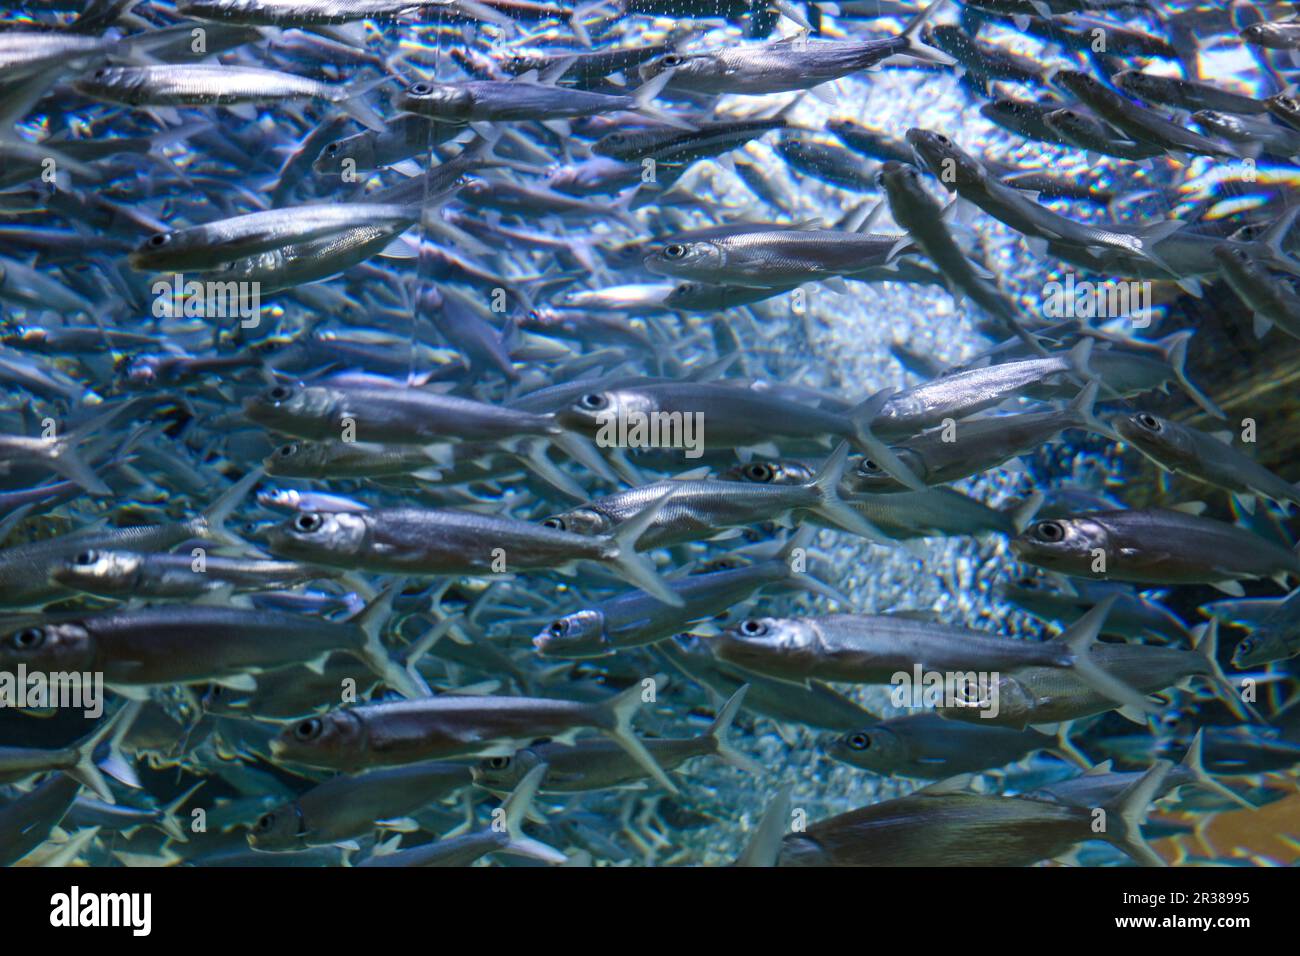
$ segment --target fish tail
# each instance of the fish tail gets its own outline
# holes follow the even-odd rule
[[[1173,765],[1170,761],[1161,760],[1156,762],[1150,769],[1118,795],[1112,805],[1102,805],[1106,815],[1107,828],[1100,835],[1140,864],[1160,867],[1169,865],[1147,843],[1141,832],[1141,825],[1151,804]]]
[[[1088,382],[1066,409],[1073,426],[1116,440],[1122,440],[1109,425],[1096,416],[1094,408],[1101,386],[1098,380],[1094,379]]]
[[[1248,719],[1260,724],[1268,724],[1267,720],[1248,703],[1242,699],[1237,689],[1223,671],[1218,661],[1218,618],[1212,618],[1198,629],[1199,632],[1194,639],[1194,650],[1204,659],[1206,667],[1206,675],[1214,686],[1216,694],[1225,705],[1229,707],[1238,718],[1244,721]]]
[[[1143,695],[1096,664],[1091,658],[1091,648],[1096,642],[1106,618],[1117,598],[1112,595],[1100,602],[1081,617],[1058,639],[1070,649],[1070,661],[1067,666],[1083,681],[1096,691],[1111,700],[1143,712],[1152,710],[1151,706]]]
[[[94,732],[72,747],[75,760],[74,766],[67,770],[68,775],[94,792],[103,800],[111,804],[116,803],[115,798],[95,761],[95,752],[104,741],[110,741],[110,756],[105,762],[114,765],[120,764],[128,767],[126,774],[138,786],[138,781],[117,749],[116,739],[120,739],[119,728],[128,729],[141,708],[141,702],[132,702],[121,708],[110,718],[101,722]]]
[[[522,826],[527,819],[532,802],[549,768],[544,762],[532,768],[503,802],[501,807],[509,840],[504,852],[539,860],[543,862],[558,864],[566,862],[567,858],[563,853],[551,846],[528,836],[523,831]]]
[[[180,824],[177,816],[180,809],[198,789],[202,787],[207,781],[201,779],[197,784],[185,791],[176,799],[162,808],[158,825],[169,838],[182,843],[189,841],[188,835]]]
[[[787,784],[780,789],[769,803],[752,838],[735,862],[736,867],[775,867],[778,863],[787,821],[790,815],[792,785]]]
[[[806,571],[809,546],[817,532],[817,528],[810,524],[804,524],[786,543],[775,558],[781,565],[786,579],[801,587],[837,602],[846,607],[852,606],[852,601],[844,594]]]
[[[1003,512],[1009,515],[1012,525],[1017,534],[1022,533],[1033,521],[1045,500],[1043,492],[1035,491],[1029,495],[1022,501],[1015,503]]]
[[[1217,404],[1191,382],[1186,376],[1185,367],[1188,345],[1193,333],[1189,330],[1183,330],[1164,339],[1161,344],[1165,347],[1166,355],[1177,381],[1184,391],[1196,404],[1213,417],[1223,420],[1227,417]]]
[[[846,413],[854,429],[853,444],[863,453],[869,455],[889,474],[912,490],[923,491],[927,487],[898,457],[885,443],[874,436],[870,427],[894,392],[890,389],[885,389],[875,394]]]
[[[593,444],[582,435],[565,431],[550,437],[551,442],[560,448],[571,458],[605,481],[614,484],[618,484],[618,477]]]
[[[609,538],[614,545],[613,554],[606,559],[621,577],[662,602],[675,607],[684,606],[683,598],[671,590],[658,574],[652,561],[636,551],[638,539],[647,531],[676,490],[671,488],[618,527]]]
[[[330,99],[360,124],[373,131],[382,132],[387,128],[387,124],[381,115],[364,101],[364,96],[374,88],[390,81],[391,77],[386,76],[379,78],[333,88],[335,92],[331,93]]]
[[[882,531],[853,509],[840,497],[839,488],[847,462],[849,446],[847,442],[841,442],[822,467],[812,482],[820,496],[820,501],[813,510],[836,524],[862,537],[887,547],[897,547],[897,542],[885,535]]]
[[[745,684],[740,687],[726,702],[720,710],[705,735],[713,742],[716,754],[728,763],[738,768],[758,775],[764,769],[756,761],[734,749],[727,739],[726,735],[739,711],[749,686]]]
[[[513,445],[512,452],[531,472],[543,481],[572,500],[585,501],[587,496],[584,490],[571,476],[567,474],[547,457],[547,447],[544,442],[534,439],[522,439]]]
[[[1198,729],[1180,766],[1192,775],[1198,785],[1250,810],[1258,809],[1255,805],[1216,780],[1206,771],[1203,761],[1203,747],[1204,727]]]
[[[361,629],[363,637],[360,653],[367,666],[390,687],[409,699],[431,696],[431,691],[415,667],[418,660],[417,654],[403,664],[398,662],[382,640],[384,626],[391,616],[393,601],[401,589],[403,582],[399,579],[390,583],[358,614],[349,621]]]
[[[252,470],[223,493],[201,514],[201,534],[220,543],[236,546],[248,546],[246,542],[227,529],[226,522],[251,489],[264,477],[264,470],[260,467]]]
[[[602,729],[632,757],[650,776],[670,793],[675,795],[680,792],[632,729],[632,721],[642,704],[642,685],[637,683],[608,701],[597,706],[603,711]]]
[[[907,44],[900,54],[930,63],[947,66],[956,65],[956,60],[941,51],[922,42],[918,38],[922,29],[932,16],[947,4],[948,0],[933,0],[913,17],[905,27],[899,38]]]
[[[53,453],[49,461],[50,468],[64,477],[72,481],[88,493],[98,496],[111,495],[112,491],[89,465],[69,439],[60,439],[53,449]]]

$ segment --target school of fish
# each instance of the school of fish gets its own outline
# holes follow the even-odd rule
[[[0,864],[26,866],[774,866],[1285,865],[1300,862],[1300,556],[1294,544],[1299,472],[1276,400],[1240,390],[1227,339],[1283,377],[1300,359],[1300,4],[1115,0],[35,0],[0,15]]]

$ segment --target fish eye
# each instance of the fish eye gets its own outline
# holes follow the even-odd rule
[[[858,751],[864,751],[870,748],[871,740],[868,734],[862,733],[858,733],[849,736],[846,741],[850,749]]]
[[[293,521],[293,526],[295,530],[306,533],[311,533],[320,529],[323,524],[323,518],[319,514],[311,512],[304,512],[297,515]]]
[[[417,82],[408,88],[408,93],[412,95],[419,96],[427,95],[432,92],[432,85],[422,82]]]
[[[1032,577],[1025,577],[1017,580],[1017,586],[1028,589],[1032,589],[1038,587],[1038,580]]]
[[[546,519],[542,523],[543,527],[564,531],[566,527],[564,519],[559,517],[551,517]]]
[[[746,619],[739,624],[739,632],[745,636],[759,636],[767,633],[767,626],[760,621],[753,619]]]
[[[168,243],[170,239],[170,234],[166,233],[156,233],[147,240],[147,245],[153,248],[158,248]]]
[[[1053,521],[1045,521],[1034,526],[1034,535],[1044,541],[1049,542],[1057,542],[1062,540],[1065,536],[1065,529],[1060,523]]]
[[[1153,431],[1160,431],[1160,423],[1154,416],[1148,413],[1141,413],[1134,417],[1138,424],[1144,428]]]
[[[768,464],[760,462],[754,462],[746,466],[745,471],[746,476],[752,480],[760,482],[767,482],[771,480],[773,476],[772,468]]]
[[[109,68],[101,68],[95,71],[93,75],[95,79],[103,79],[107,77],[110,72]]]
[[[684,58],[680,55],[676,54],[668,54],[663,57],[662,62],[666,67],[675,67],[680,65],[684,62]]]
[[[509,768],[512,758],[504,756],[499,756],[486,759],[486,763],[489,769],[501,771]]]
[[[276,455],[281,458],[288,458],[298,453],[300,449],[299,445],[295,443],[288,443],[279,447],[276,451]]]
[[[680,244],[674,244],[666,247],[663,251],[664,256],[669,259],[679,259],[685,256],[687,251],[685,246]]]
[[[255,832],[264,833],[270,831],[274,825],[276,817],[273,812],[269,812],[260,816],[255,825]]]
[[[323,722],[318,718],[311,718],[298,723],[294,728],[293,733],[296,738],[301,741],[309,741],[317,737],[323,729]]]
[[[935,140],[942,145],[947,146],[951,146],[952,142],[949,138],[941,134],[935,134]]]
[[[29,627],[21,630],[14,634],[11,640],[14,647],[21,650],[29,650],[40,646],[45,640],[45,630],[40,627]]]
[[[579,404],[584,408],[592,410],[598,410],[604,408],[608,405],[608,400],[605,395],[598,393],[589,393],[582,396],[579,400]]]
[[[563,619],[553,622],[548,629],[549,633],[557,637],[562,636],[567,632],[567,621]]]
[[[293,393],[292,389],[286,386],[275,386],[266,393],[268,399],[274,402],[282,402],[287,400],[291,397]]]
[[[337,153],[340,145],[336,142],[328,144],[325,148],[325,152],[330,155],[333,155]]]
[[[94,564],[98,557],[96,552],[92,550],[87,550],[76,555],[74,559],[75,564],[83,566]]]
[[[880,466],[873,460],[864,458],[859,466],[859,472],[865,474],[877,474],[881,471]]]

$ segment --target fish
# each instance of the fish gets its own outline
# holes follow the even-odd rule
[[[429,761],[331,778],[313,787],[295,799],[263,813],[247,832],[248,846],[258,850],[280,852],[314,846],[327,846],[355,840],[369,833],[376,821],[397,821],[456,794],[473,784],[472,768],[466,764],[449,761]]]
[[[667,791],[675,793],[677,789],[631,729],[631,719],[642,704],[643,687],[638,683],[607,701],[593,704],[539,698],[445,695],[420,701],[367,705],[335,710],[320,717],[312,717],[286,728],[272,742],[272,753],[279,759],[311,766],[340,770],[401,766],[425,760],[477,755],[515,741],[529,742],[539,736],[572,737],[578,730],[590,728],[606,733],[631,755],[636,762]]]
[[[298,99],[322,99],[338,106],[364,125],[373,129],[383,129],[383,120],[361,98],[369,87],[368,83],[358,87],[334,86],[315,80],[269,69],[215,64],[181,64],[177,65],[106,66],[76,80],[73,85],[80,93],[99,100],[135,107],[165,107],[219,105],[238,108],[260,103],[282,103]]]
[[[1027,865],[1063,854],[1081,841],[1104,838],[1144,865],[1164,865],[1142,837],[1140,827],[1147,806],[1169,770],[1168,763],[1158,763],[1105,808],[1108,819],[1120,824],[1097,833],[1091,826],[1092,810],[1032,798],[979,795],[962,788],[967,781],[959,777],[940,782],[911,795],[869,806],[810,824],[806,831],[784,837],[778,866],[940,866],[950,864],[957,853],[966,865],[1003,866]]]
[[[792,38],[759,45],[728,48],[692,53],[670,52],[639,67],[640,77],[646,81],[659,77],[667,77],[666,90],[695,93],[759,95],[809,89],[870,68],[893,56],[906,56],[925,62],[950,63],[946,55],[923,44],[916,37],[927,20],[947,0],[932,0],[905,28],[899,36],[881,40],[847,41],[820,41]]]
[[[1233,446],[1231,432],[1210,434],[1147,412],[1137,412],[1115,419],[1115,429],[1119,435],[1164,469],[1191,477],[1242,496],[1252,497],[1259,495],[1280,503],[1300,504],[1300,491]]]
[[[629,581],[673,607],[684,600],[672,592],[653,569],[653,565],[635,551],[673,493],[673,489],[663,489],[610,532],[584,534],[520,520],[453,509],[391,508],[352,512],[301,511],[268,531],[268,545],[273,554],[339,568],[401,575],[494,574],[512,570],[562,570],[582,560],[605,564]]]
[[[941,780],[962,774],[978,772],[1019,760],[1039,750],[1051,750],[1055,745],[1055,739],[1031,729],[1019,730],[950,721],[932,713],[917,713],[895,718],[828,740],[823,747],[826,754],[834,759],[874,773]]]
[[[1284,578],[1300,573],[1300,561],[1295,554],[1234,525],[1167,507],[1094,512],[1090,514],[1041,520],[1031,525],[1010,544],[1019,560],[1068,575],[1151,584],[1205,583],[1238,597],[1244,593],[1240,581],[1265,577]]]
[[[1296,768],[1299,575],[1291,518],[1300,476],[1289,456],[1297,317],[1300,120],[1290,4],[1185,6],[1148,0],[582,0],[40,0],[4,11],[0,57],[0,863],[25,867],[961,865],[1290,864],[1285,789]],[[91,701],[73,679],[103,678]]]
[[[1064,677],[1059,669],[1036,667],[1002,674],[987,688],[969,687],[955,697],[950,707],[945,701],[937,708],[943,717],[970,722],[987,720],[989,726],[1052,728],[1114,709],[1114,703],[1071,673]],[[1154,694],[1191,677],[1204,677],[1214,686],[1216,695],[1242,715],[1250,710],[1217,662],[1217,621],[1199,627],[1191,650],[1135,644],[1093,644],[1090,661],[1125,686],[1141,694]],[[977,706],[997,695],[997,714]],[[1146,704],[1126,712],[1141,723],[1141,716],[1149,709]]]
[[[611,741],[592,739],[577,742],[571,746],[553,743],[539,744],[524,748],[509,756],[485,757],[470,769],[476,786],[498,792],[507,792],[538,767],[546,768],[540,786],[541,793],[568,793],[624,787],[636,784],[646,776],[644,768],[623,749]],[[671,771],[700,756],[716,756],[748,772],[756,772],[757,763],[732,748],[725,736],[741,706],[748,688],[742,685],[726,702],[709,728],[694,738],[646,740],[646,748],[664,771]]]
[[[1068,670],[1075,681],[1095,688],[1095,692],[1140,709],[1144,706],[1140,695],[1093,663],[1087,649],[1093,645],[1110,604],[1106,601],[1085,615],[1057,640],[1038,643],[1010,640],[963,628],[942,625],[901,615],[823,615],[788,619],[748,618],[723,631],[716,639],[715,653],[725,662],[775,678],[800,683],[811,679],[855,683],[894,683],[898,674],[909,675],[913,664],[922,670],[949,674],[982,672],[995,674],[1021,666]]]
[[[523,856],[551,864],[562,864],[568,859],[563,853],[524,834],[522,828],[530,803],[545,770],[539,767],[526,776],[501,806],[501,820],[480,831],[457,837],[450,837],[422,846],[382,853],[376,851],[359,865],[365,867],[444,866],[466,866],[489,853],[502,852]]]

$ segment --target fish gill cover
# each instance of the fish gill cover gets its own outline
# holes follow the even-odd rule
[[[600,0],[576,4],[543,0],[54,0],[5,11],[0,39],[0,607],[0,861],[12,865],[773,865],[1288,864],[1297,861],[1300,613],[1293,535],[1300,260],[1293,257],[1300,146],[1300,24],[1290,3],[1185,4],[1150,0]]]

